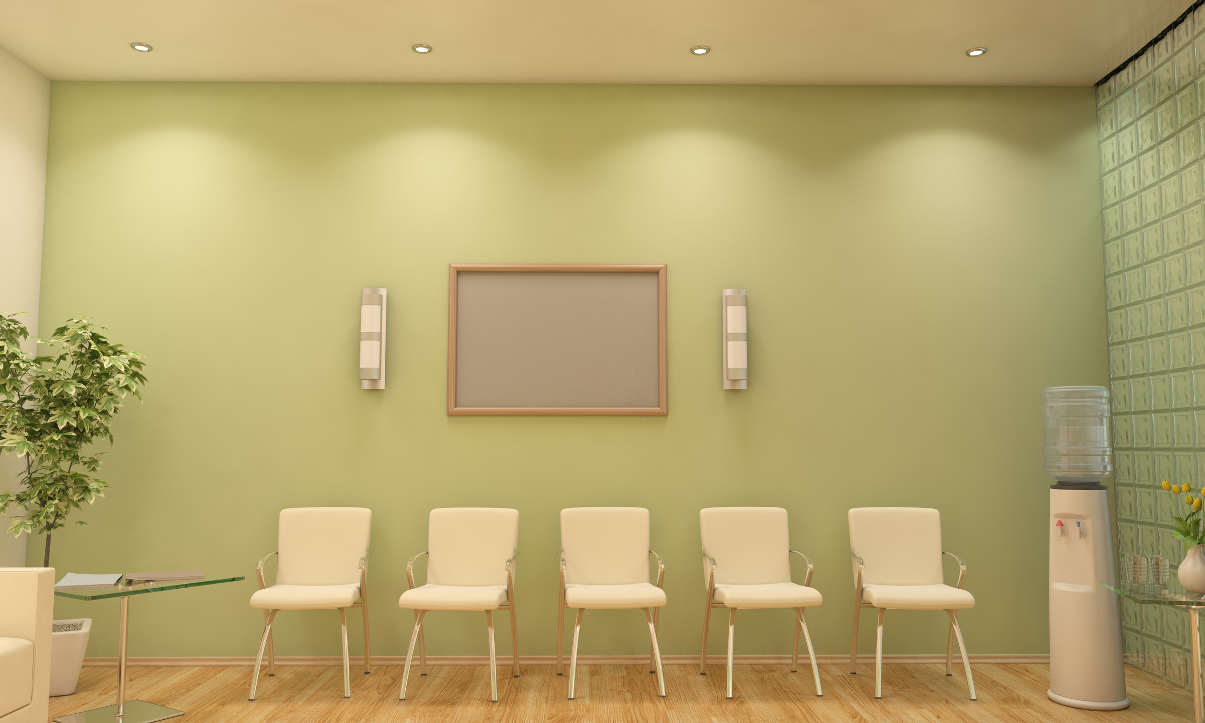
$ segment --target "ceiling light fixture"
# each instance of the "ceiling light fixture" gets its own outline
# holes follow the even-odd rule
[[[709,46],[703,45],[698,45],[690,48],[690,53],[694,55],[699,56],[707,55],[711,50]]]
[[[130,47],[134,50],[141,53],[148,53],[153,50],[153,46],[147,42],[141,41],[135,41],[130,43]]]
[[[428,54],[432,52],[432,46],[428,44],[423,43],[419,43],[412,46],[412,50],[416,53],[421,54]]]
[[[988,52],[987,48],[983,47],[975,47],[967,50],[966,55],[970,57],[978,57],[983,55]]]

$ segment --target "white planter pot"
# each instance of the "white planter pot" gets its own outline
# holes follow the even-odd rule
[[[85,653],[92,619],[77,619],[55,620],[53,626],[51,649],[51,670],[49,695],[54,696],[70,695],[75,692]]]
[[[1199,594],[1205,594],[1205,545],[1196,545],[1188,551],[1177,572],[1179,581],[1186,591]]]

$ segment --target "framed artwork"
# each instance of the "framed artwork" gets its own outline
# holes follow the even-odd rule
[[[449,415],[667,415],[666,376],[666,265],[528,265],[452,264],[449,268],[449,312],[447,410]]]

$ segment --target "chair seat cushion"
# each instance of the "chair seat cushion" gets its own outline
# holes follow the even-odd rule
[[[249,600],[252,608],[275,610],[335,609],[351,606],[359,601],[359,583],[331,585],[275,585],[256,591]]]
[[[0,637],[0,717],[26,706],[32,702],[34,658],[34,645],[32,641],[21,638],[7,637]]]
[[[715,601],[730,608],[745,609],[792,608],[816,606],[822,604],[822,596],[817,589],[788,582],[763,584],[718,584],[715,589]]]
[[[404,592],[399,599],[399,608],[418,610],[450,610],[479,611],[496,609],[506,601],[506,585],[482,586],[471,586],[426,584]]]
[[[943,610],[972,608],[975,603],[974,597],[969,591],[943,584],[921,585],[889,585],[867,584],[863,590],[863,600],[877,608]]]
[[[646,582],[639,583],[607,585],[603,584],[566,584],[566,606],[572,608],[605,609],[630,609],[665,606],[667,599],[663,589]]]

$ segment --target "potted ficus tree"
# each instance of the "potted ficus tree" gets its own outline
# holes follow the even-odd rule
[[[28,356],[22,348],[30,333],[16,317],[0,314],[0,454],[15,454],[19,460],[16,491],[0,494],[0,514],[13,517],[8,531],[14,535],[44,535],[42,566],[51,566],[51,542],[54,531],[63,527],[75,509],[94,502],[108,484],[96,476],[101,464],[93,444],[102,440],[113,441],[111,425],[127,396],[139,397],[146,381],[140,356],[110,341],[85,319],[70,319],[43,342],[48,354]],[[51,696],[74,693],[86,645],[91,620],[56,620],[52,649]]]

